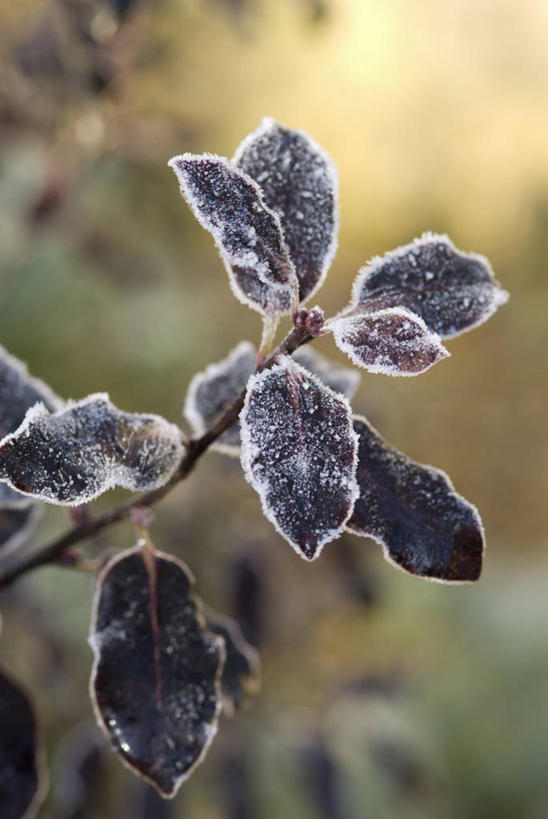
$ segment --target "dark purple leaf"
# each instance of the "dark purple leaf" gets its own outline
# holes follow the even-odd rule
[[[451,582],[473,581],[478,579],[481,569],[484,546],[483,528],[477,510],[455,491],[448,476],[440,470],[417,463],[388,445],[363,417],[355,417],[353,426],[359,437],[357,477],[360,493],[347,527],[355,534],[371,537],[382,545],[387,559],[412,574],[436,580]]]
[[[3,819],[20,819],[34,815],[41,796],[39,787],[40,781],[37,759],[37,734],[34,714],[30,703],[23,691],[2,673],[0,673],[0,814]]]
[[[335,393],[288,357],[280,357],[279,363],[269,369],[251,377],[244,407],[240,415],[242,436],[242,464],[247,478],[260,496],[265,515],[303,558],[311,560],[318,556],[324,544],[339,536],[351,513],[357,492],[355,475],[357,440],[352,428],[350,408],[345,398]]]
[[[276,305],[280,298],[289,305],[289,299],[295,281],[295,272],[285,244],[279,217],[266,205],[260,188],[252,178],[232,166],[226,158],[208,154],[196,155],[185,154],[172,158],[168,163],[176,173],[182,193],[200,223],[212,234],[227,268],[234,293],[241,301],[262,312],[278,309]],[[261,283],[265,289],[265,299],[259,304],[253,294],[255,287],[262,291]]]
[[[168,555],[145,548],[130,549],[112,560],[101,574],[97,589],[90,639],[95,655],[90,687],[98,721],[124,762],[136,773],[154,785],[163,796],[170,799],[204,756],[216,732],[221,705],[220,681],[225,655],[223,641],[207,630],[200,603],[191,594],[192,578],[183,563]]]
[[[317,377],[328,387],[335,392],[343,394],[348,399],[352,398],[359,384],[360,375],[354,368],[342,367],[316,352],[309,344],[298,349],[292,356],[296,362]]]
[[[256,366],[258,352],[250,342],[243,341],[238,344],[225,359],[209,366],[202,372],[195,375],[190,383],[186,399],[184,412],[196,435],[201,435],[222,411],[232,404],[245,387]],[[240,426],[238,421],[222,434],[215,444],[215,448],[228,454],[238,456],[240,449]]]
[[[0,557],[3,557],[26,542],[32,533],[41,515],[41,505],[32,503],[26,507],[18,508],[5,508],[0,505]]]
[[[322,284],[336,251],[338,227],[337,172],[328,154],[304,132],[284,127],[271,118],[265,118],[257,129],[244,139],[233,158],[233,163],[252,178],[261,186],[266,204],[279,214],[287,247],[298,277],[300,300],[308,299]]]
[[[352,307],[361,311],[373,312],[395,306],[404,307],[422,317],[429,329],[443,338],[453,337],[486,321],[508,298],[508,294],[498,286],[488,262],[483,256],[465,253],[457,249],[446,235],[424,234],[420,239],[374,259],[361,269],[353,288]]]
[[[260,660],[256,651],[245,639],[237,622],[229,617],[208,611],[206,615],[208,629],[222,638],[225,644],[226,660],[223,670],[221,681],[223,692],[233,707],[239,707],[246,695],[255,693],[258,689],[260,684]]]
[[[86,503],[114,486],[120,486],[135,491],[155,488],[164,484],[178,467],[182,453],[181,435],[178,428],[156,415],[132,414],[120,411],[110,402],[107,394],[94,394],[78,402],[71,403],[64,409],[52,415],[43,404],[36,405],[28,412],[22,425],[0,443],[0,477],[18,491],[56,504],[75,505]]]
[[[337,346],[346,353],[354,363],[367,369],[371,372],[397,376],[412,376],[420,374],[442,359],[450,355],[443,346],[438,336],[430,331],[420,317],[403,308],[389,308],[375,312],[338,317],[330,324]]]

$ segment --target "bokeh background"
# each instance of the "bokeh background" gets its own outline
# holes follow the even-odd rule
[[[307,131],[329,151],[340,173],[341,230],[338,256],[317,301],[330,313],[345,305],[357,269],[370,257],[407,242],[426,229],[448,233],[460,248],[486,254],[512,299],[489,323],[449,344],[452,357],[416,380],[365,375],[353,407],[366,414],[388,440],[417,460],[444,468],[482,514],[489,543],[480,582],[463,588],[431,584],[394,571],[371,541],[344,536],[310,566],[301,561],[261,516],[258,499],[241,477],[239,463],[212,453],[159,509],[151,532],[158,548],[183,556],[198,579],[198,591],[213,607],[237,617],[263,659],[263,690],[233,719],[224,719],[207,759],[172,802],[164,803],[122,767],[95,731],[86,692],[92,654],[86,643],[92,588],[89,576],[51,567],[28,577],[3,595],[0,662],[33,696],[46,740],[52,789],[40,815],[48,819],[185,819],[416,819],[542,819],[548,815],[548,559],[547,550],[548,416],[548,2],[542,0],[19,0],[0,2],[0,248],[0,342],[62,395],[75,398],[103,390],[124,410],[157,412],[179,422],[184,394],[192,373],[223,357],[242,338],[259,339],[259,318],[233,298],[213,243],[182,201],[167,159],[186,150],[232,155],[240,139],[266,115]],[[69,524],[65,511],[50,507],[29,549]],[[125,523],[100,538],[103,549],[132,545],[132,528]],[[342,361],[327,339],[317,349]],[[113,492],[98,507],[116,502]]]

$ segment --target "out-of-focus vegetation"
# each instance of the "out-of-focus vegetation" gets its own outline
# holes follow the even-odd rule
[[[548,345],[548,104],[548,5],[541,0],[464,2],[341,0],[153,0],[4,0],[0,7],[1,270],[0,342],[61,394],[75,398],[104,389],[123,410],[158,412],[177,422],[188,379],[243,338],[258,340],[258,317],[234,300],[213,244],[183,204],[166,160],[175,153],[206,150],[231,156],[239,140],[266,114],[306,130],[329,151],[340,172],[341,228],[339,254],[317,301],[331,313],[346,303],[356,271],[370,256],[407,242],[425,229],[448,233],[461,248],[486,254],[512,299],[491,322],[449,345],[454,356],[415,380],[365,375],[354,406],[411,457],[447,469],[459,491],[478,505],[487,528],[488,550],[482,580],[467,588],[440,587],[394,572],[372,543],[347,536],[311,565],[302,563],[266,522],[236,463],[211,453],[188,481],[159,508],[152,534],[158,547],[181,555],[191,567],[203,597],[216,608],[238,616],[263,655],[263,692],[233,720],[224,720],[210,755],[173,803],[161,805],[108,753],[98,750],[81,720],[92,719],[86,691],[91,655],[86,643],[91,591],[89,577],[47,568],[3,595],[0,660],[35,696],[50,755],[52,790],[43,817],[170,817],[280,819],[287,817],[505,819],[548,816],[548,519],[548,384],[545,351]],[[81,808],[68,808],[76,781],[66,771],[83,757],[90,789]],[[34,544],[68,523],[64,510],[49,510]],[[131,528],[123,524],[101,539],[104,547],[131,545]],[[338,357],[324,340],[318,349]]]

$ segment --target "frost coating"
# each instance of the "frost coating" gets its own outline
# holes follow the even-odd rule
[[[255,370],[257,358],[256,348],[250,342],[241,341],[226,358],[207,367],[205,371],[195,375],[190,383],[185,403],[184,414],[191,425],[194,433],[201,436],[221,412],[231,405],[246,386],[251,375]],[[238,456],[240,447],[240,434],[239,421],[227,429],[214,444],[214,448],[227,454]]]
[[[56,504],[73,505],[86,503],[116,485],[136,491],[156,488],[166,483],[177,467],[182,456],[181,434],[178,428],[156,415],[133,414],[120,411],[110,402],[107,394],[95,394],[77,402],[69,402],[68,407],[52,415],[43,404],[37,404],[28,412],[22,425],[0,443],[0,478],[19,491]]]
[[[369,312],[396,306],[404,307],[421,316],[430,330],[443,338],[451,338],[484,322],[509,298],[508,293],[500,288],[486,259],[482,256],[459,251],[447,236],[426,233],[420,239],[374,259],[361,269],[354,284],[351,308]]]
[[[220,682],[225,656],[222,640],[207,629],[200,602],[191,594],[192,577],[184,564],[169,555],[144,548],[127,550],[112,560],[103,571],[98,581],[90,635],[90,641],[95,657],[90,684],[90,691],[98,722],[125,764],[156,787],[164,797],[171,798],[203,758],[215,734],[222,704]]]
[[[289,299],[296,275],[285,244],[279,217],[266,205],[260,188],[253,179],[235,168],[225,158],[209,154],[196,155],[184,154],[172,158],[168,163],[176,173],[182,193],[198,220],[213,236],[229,274],[232,288],[239,299],[259,310],[250,294],[255,286],[264,292],[264,304],[260,308],[261,313],[279,298]]]
[[[356,365],[364,367],[371,372],[397,376],[412,376],[420,374],[450,354],[443,346],[438,336],[430,332],[424,321],[418,316],[403,308],[389,308],[375,312],[343,316],[333,321],[330,327],[338,347],[347,354]]]
[[[285,240],[298,277],[300,301],[306,300],[321,286],[336,252],[339,222],[338,215],[338,187],[337,172],[328,154],[303,131],[286,128],[270,118],[264,118],[258,128],[244,139],[233,158],[233,164],[251,177],[261,186],[266,204],[280,215]]]
[[[456,493],[449,478],[443,471],[417,463],[388,445],[363,417],[354,417],[354,429],[359,435],[357,477],[360,493],[347,527],[352,533],[373,538],[382,545],[387,559],[406,571],[419,576],[446,582],[474,581],[480,576],[484,546],[483,528],[477,509]]]
[[[361,375],[354,369],[342,367],[316,352],[311,345],[300,347],[291,357],[300,365],[317,377],[328,387],[336,393],[340,393],[348,399],[352,398],[359,384]]]
[[[242,440],[242,465],[247,479],[258,493],[266,516],[303,558],[311,560],[318,556],[324,544],[339,536],[351,513],[358,491],[355,475],[357,450],[357,437],[352,428],[350,408],[345,398],[335,393],[288,357],[280,357],[280,362],[271,369],[251,377],[244,406],[240,415]]]

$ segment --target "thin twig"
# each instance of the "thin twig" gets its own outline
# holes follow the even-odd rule
[[[150,507],[170,493],[175,486],[188,477],[198,460],[216,439],[237,420],[245,399],[244,389],[235,401],[222,413],[205,433],[199,437],[190,439],[185,453],[176,471],[165,485],[118,506],[95,517],[90,517],[39,549],[24,558],[12,568],[0,573],[0,590],[8,586],[21,576],[41,566],[55,563],[67,549],[77,543],[90,538],[106,528],[129,517],[133,509],[140,507]],[[260,371],[269,368],[275,361],[277,356],[294,352],[297,348],[311,341],[312,337],[305,328],[298,327],[292,330],[276,349],[260,366]]]

